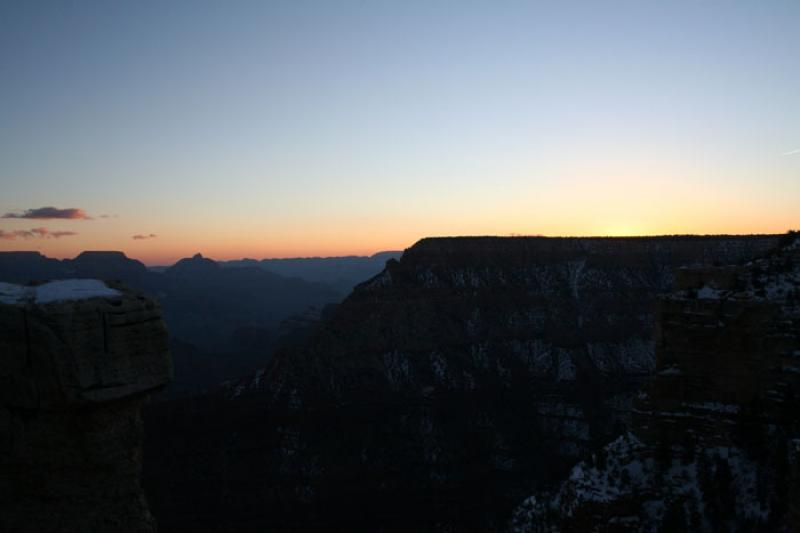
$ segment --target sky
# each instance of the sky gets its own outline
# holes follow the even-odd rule
[[[407,247],[427,235],[624,235],[781,232],[800,227],[800,8],[799,1],[544,2],[474,1],[92,1],[7,1],[0,3],[0,217],[0,250],[37,250],[54,257],[71,257],[83,250],[114,249],[155,265],[199,252],[218,259],[363,254]]]

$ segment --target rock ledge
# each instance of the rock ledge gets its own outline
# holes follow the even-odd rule
[[[156,531],[140,486],[142,437],[141,406],[148,392],[165,385],[173,375],[166,331],[157,302],[118,286],[109,286],[98,280],[65,280],[34,286],[0,284],[0,471],[0,531]]]

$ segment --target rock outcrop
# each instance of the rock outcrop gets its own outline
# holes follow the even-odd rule
[[[96,280],[67,280],[29,287],[0,283],[0,470],[0,531],[72,532],[105,531],[138,532],[156,531],[140,485],[142,449],[141,407],[148,393],[166,384],[172,373],[167,334],[157,303],[118,286],[114,288]]]
[[[537,486],[555,482],[585,453],[604,444],[630,422],[631,402],[656,365],[653,333],[656,298],[672,289],[675,267],[746,262],[777,244],[777,236],[721,236],[713,237],[607,238],[426,238],[405,252],[400,261],[389,261],[383,273],[361,285],[322,324],[307,346],[278,353],[269,367],[229,389],[227,398],[174,407],[175,413],[186,417],[179,436],[170,437],[170,412],[161,409],[152,416],[161,440],[152,444],[159,450],[175,450],[174,456],[155,458],[147,482],[160,520],[177,528],[188,523],[190,508],[180,491],[202,491],[214,515],[226,517],[215,528],[228,531],[246,527],[378,529],[503,529],[515,504],[529,493],[531,479]],[[204,464],[203,474],[170,479],[162,473],[183,461]],[[223,447],[223,452],[203,445],[180,449],[187,430],[193,443],[202,441]]]
[[[657,334],[657,371],[646,389],[636,398],[632,430],[574,469],[556,493],[533,496],[516,512],[515,525],[518,531],[619,531],[709,531],[800,530],[797,504],[800,431],[800,239],[744,266],[680,269],[674,292],[660,300]]]

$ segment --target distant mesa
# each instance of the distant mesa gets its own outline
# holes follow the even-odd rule
[[[89,277],[101,279],[118,279],[128,281],[135,280],[147,274],[147,270],[144,264],[137,260],[129,258],[121,251],[84,251],[74,259],[65,261],[74,273],[81,277]]]
[[[77,264],[82,263],[106,263],[104,264],[114,263],[121,264],[131,262],[141,263],[137,260],[128,258],[124,252],[120,251],[83,251],[72,260]]]
[[[68,270],[65,264],[56,259],[49,258],[35,251],[14,251],[10,252],[0,252],[0,281],[23,283],[35,280],[42,280],[63,278],[67,276]]]
[[[35,251],[15,251],[13,252],[0,252],[0,281],[19,283],[26,283],[32,281],[44,281],[54,279],[79,278],[93,278],[109,280],[119,280],[136,284],[149,273],[141,261],[129,258],[121,251],[85,251],[73,259],[59,260],[47,257]]]

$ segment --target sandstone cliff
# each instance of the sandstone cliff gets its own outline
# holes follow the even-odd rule
[[[167,335],[157,303],[119,287],[111,288],[95,280],[69,280],[28,287],[0,283],[0,469],[0,531],[73,532],[106,531],[139,532],[155,531],[155,524],[149,512],[140,485],[142,446],[141,406],[149,392],[167,383],[171,376],[171,363],[167,348]]]
[[[185,417],[180,434],[170,435],[171,416],[166,409],[152,415],[162,441],[153,443],[154,449],[180,449],[173,457],[153,457],[149,486],[160,521],[179,527],[190,515],[192,506],[175,492],[202,491],[207,499],[203,512],[224,517],[213,525],[221,531],[246,527],[339,527],[351,529],[503,529],[515,503],[535,486],[556,482],[581,455],[605,443],[629,423],[631,401],[655,366],[653,332],[656,297],[671,290],[676,266],[740,263],[762,254],[777,242],[776,236],[722,237],[599,238],[426,238],[405,252],[400,261],[389,261],[383,273],[358,287],[321,326],[307,346],[278,354],[270,367],[231,387],[226,398],[172,406],[175,416]],[[170,478],[161,473],[184,461],[203,464],[203,474]],[[215,443],[223,452],[202,444],[180,450],[187,431],[194,442]]]
[[[675,291],[660,301],[657,343],[657,368],[653,379],[636,400],[632,430],[572,470],[568,479],[555,493],[532,496],[518,510],[514,521],[518,531],[560,531],[679,530],[708,531],[799,530],[797,503],[800,432],[800,239],[775,252],[742,266],[679,270]]]

